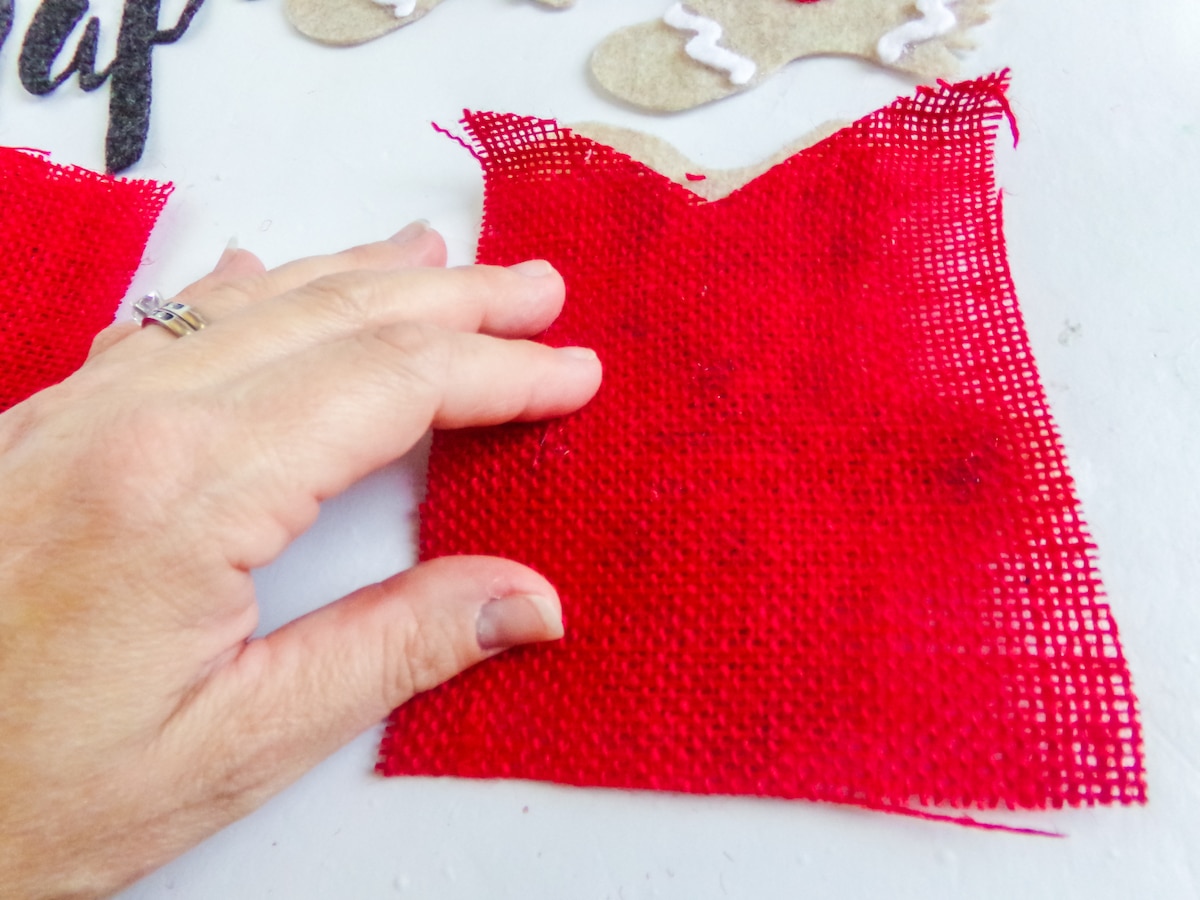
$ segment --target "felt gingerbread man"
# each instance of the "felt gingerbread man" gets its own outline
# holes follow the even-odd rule
[[[688,109],[755,86],[795,59],[817,55],[850,55],[932,79],[952,74],[958,63],[954,53],[974,46],[966,32],[987,19],[988,0],[690,0],[672,3],[660,19],[623,29],[606,38],[593,54],[592,69],[599,83],[615,96],[639,106],[660,111]]]
[[[442,0],[287,0],[285,10],[289,21],[304,35],[322,43],[341,46],[360,44],[384,35],[418,20],[439,4]],[[575,0],[536,0],[543,5],[558,8],[570,6]]]

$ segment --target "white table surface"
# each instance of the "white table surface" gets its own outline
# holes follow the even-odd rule
[[[579,789],[534,783],[378,778],[371,773],[378,732],[365,734],[261,810],[125,892],[125,898],[695,898],[1176,898],[1200,896],[1200,452],[1200,264],[1200,1],[1133,3],[1110,0],[997,0],[995,21],[980,31],[982,47],[964,61],[963,77],[1010,65],[1022,144],[999,148],[1010,260],[1038,363],[1076,477],[1141,704],[1151,801],[1145,808],[1052,811],[1007,818],[1069,835],[1058,840],[986,832],[827,805]],[[609,31],[659,14],[666,0],[580,0],[576,9],[552,13],[527,0],[449,0],[417,25],[362,47],[334,51],[292,32],[278,0],[210,0],[180,43],[154,51],[154,112],[146,155],[128,174],[177,184],[131,292],[176,290],[212,265],[231,236],[272,263],[385,235],[416,217],[428,218],[446,235],[454,263],[471,260],[481,206],[481,177],[475,160],[428,125],[453,125],[464,106],[625,125],[658,134],[707,167],[756,162],[827,118],[854,119],[911,90],[914,81],[852,60],[802,61],[749,94],[685,114],[657,118],[612,103],[591,86],[585,70],[588,51]],[[316,526],[258,579],[268,628],[412,562],[413,514],[423,461],[401,460],[326,505]],[[27,96],[16,81],[17,52],[34,3],[18,0],[17,23],[0,57],[0,143],[49,149],[57,160],[101,168],[107,89],[86,96],[71,84],[47,99]],[[117,0],[92,5],[115,32]]]

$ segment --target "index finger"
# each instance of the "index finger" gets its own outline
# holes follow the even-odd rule
[[[233,418],[208,443],[200,476],[214,505],[242,522],[307,523],[314,502],[337,494],[368,473],[406,453],[428,428],[459,428],[548,418],[576,411],[595,395],[603,372],[595,352],[581,347],[554,348],[534,342],[452,331],[425,324],[406,323],[363,332],[350,338],[310,348],[220,389],[213,402]],[[299,531],[271,544],[267,555],[238,561],[251,567],[266,564]],[[263,547],[262,541],[251,541],[228,552],[245,555],[247,546]]]

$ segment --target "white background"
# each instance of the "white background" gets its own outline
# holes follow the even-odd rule
[[[964,77],[1010,65],[1022,144],[999,149],[1010,259],[1040,370],[1065,441],[1141,703],[1151,802],[1147,807],[1010,815],[1007,820],[1065,832],[1067,839],[1027,838],[814,804],[573,789],[544,784],[377,778],[371,774],[377,733],[366,734],[266,807],[128,891],[126,898],[522,897],[531,898],[751,897],[914,898],[1200,897],[1200,496],[1200,319],[1196,286],[1200,245],[1200,1],[1137,3],[1112,0],[997,0],[994,22],[980,31],[981,48],[964,61]],[[176,290],[211,266],[232,236],[271,263],[386,235],[415,217],[429,218],[447,237],[455,263],[471,260],[482,200],[476,161],[428,125],[453,125],[464,106],[625,125],[661,135],[706,167],[755,163],[827,118],[853,119],[911,90],[914,81],[852,60],[812,60],[795,65],[748,94],[685,114],[654,118],[604,99],[585,74],[588,52],[609,31],[659,14],[666,0],[580,0],[575,10],[552,13],[527,0],[449,0],[420,23],[360,48],[334,50],[311,43],[288,28],[279,0],[210,0],[180,44],[156,49],[152,131],[144,158],[129,174],[177,184],[131,292]],[[318,524],[258,580],[268,628],[410,564],[421,460],[410,458],[374,476],[325,508]],[[18,0],[17,23],[0,57],[0,143],[45,148],[59,160],[101,168],[108,89],[86,96],[71,84],[47,99],[27,96],[16,81],[17,51],[34,3]],[[118,19],[112,0],[97,8],[111,42]]]

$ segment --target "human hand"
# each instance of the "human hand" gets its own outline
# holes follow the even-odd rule
[[[259,618],[250,571],[268,563],[316,519],[319,503],[407,451],[429,427],[452,428],[562,415],[581,407],[599,388],[600,366],[591,350],[550,348],[524,340],[553,322],[563,304],[563,282],[546,263],[447,269],[441,237],[418,223],[387,241],[266,271],[249,252],[227,253],[215,271],[179,295],[212,322],[205,330],[178,339],[161,327],[114,326],[99,337],[89,362],[71,378],[0,415],[0,897],[100,896],[120,888],[245,814],[394,707],[511,645],[561,637],[561,613],[555,591],[541,576],[512,561],[479,557],[436,559],[343,598],[262,638],[250,639]]]

